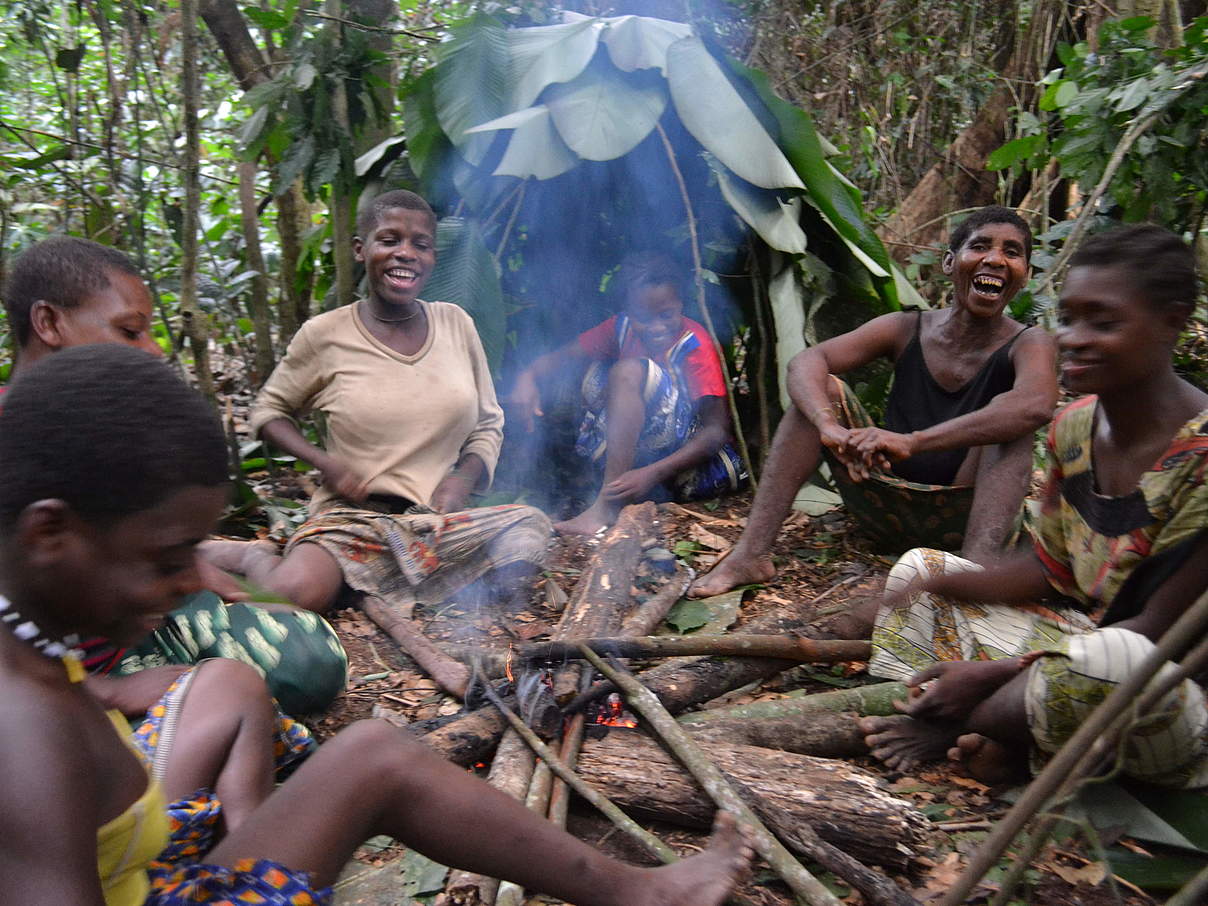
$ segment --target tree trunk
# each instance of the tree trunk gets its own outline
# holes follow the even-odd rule
[[[1026,33],[1001,74],[1000,83],[968,127],[961,132],[879,231],[896,259],[903,264],[917,245],[937,245],[946,231],[946,215],[957,211],[994,202],[997,186],[997,175],[984,169],[988,155],[1007,140],[1006,127],[1010,111],[1014,106],[1027,107],[1034,92],[1033,87],[1051,54],[1065,5],[1054,0],[1041,0],[1034,9]]]
[[[238,171],[239,181],[240,217],[245,246],[246,266],[253,274],[249,310],[254,332],[256,372],[253,383],[257,387],[265,381],[273,369],[274,359],[268,291],[268,279],[260,242],[259,221],[255,197],[256,163],[251,161],[240,162]]]
[[[926,845],[930,822],[910,804],[883,791],[872,774],[843,762],[748,746],[702,743],[702,747],[724,773],[731,775],[791,823],[808,822],[821,838],[861,861],[899,869],[907,868]],[[604,739],[587,741],[579,758],[579,775],[623,808],[660,820],[692,827],[708,827],[716,806],[682,767],[656,743],[638,731],[611,729]]]
[[[180,268],[180,310],[193,357],[195,378],[201,391],[213,402],[215,397],[208,350],[209,333],[205,316],[198,304],[197,291],[198,235],[200,201],[199,170],[200,144],[198,122],[198,76],[197,0],[181,0],[181,18],[182,95],[185,144],[182,159],[182,175],[184,182],[184,197],[182,221],[182,252]]]
[[[299,182],[295,181],[286,192],[275,199],[278,211],[278,228],[281,244],[281,264],[279,277],[281,285],[281,300],[279,308],[280,338],[283,347],[309,316],[310,291],[308,280],[301,284],[298,278],[298,268],[301,257],[301,237],[308,225],[307,207]],[[199,12],[220,48],[239,84],[245,91],[269,79],[272,75],[270,62],[260,51],[237,4],[232,0],[200,0]]]

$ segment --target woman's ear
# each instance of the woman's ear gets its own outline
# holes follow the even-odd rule
[[[363,253],[364,245],[363,240],[358,236],[354,236],[352,243],[352,248],[355,260],[359,262],[364,262],[364,257]]]
[[[42,499],[27,505],[17,518],[16,535],[29,564],[34,568],[53,569],[60,567],[67,552],[74,549],[80,521],[66,502],[60,499]]]
[[[944,254],[941,263],[942,272],[946,275],[950,276],[954,268],[955,258],[954,254],[951,250],[947,250]]]
[[[43,300],[38,300],[33,303],[30,310],[30,323],[32,331],[44,345],[53,350],[62,349],[66,344],[63,329],[63,323],[64,313],[62,309]]]

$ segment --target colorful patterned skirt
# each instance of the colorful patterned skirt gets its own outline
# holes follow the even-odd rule
[[[647,369],[642,389],[645,416],[636,446],[633,467],[639,468],[661,460],[679,449],[699,429],[694,403],[671,371],[648,359],[643,359]],[[727,443],[707,461],[677,474],[669,486],[660,486],[652,490],[650,498],[656,501],[708,499],[736,490],[745,482],[747,475],[740,457],[732,444]],[[586,411],[576,440],[576,452],[602,470],[607,448],[607,406],[610,363],[593,362],[583,379],[582,390]]]
[[[187,904],[263,904],[267,906],[324,906],[332,901],[330,888],[312,888],[307,873],[294,871],[269,860],[242,859],[233,869],[203,863],[203,858],[213,848],[222,810],[221,803],[211,791],[204,788],[167,806],[171,834],[169,844],[148,868],[152,889],[145,906],[183,906]],[[134,731],[133,743],[155,780],[161,780],[175,737],[175,731],[195,670],[187,671],[175,682]],[[279,713],[274,740],[275,763],[279,779],[317,747],[307,728]]]
[[[381,513],[366,509],[336,506],[312,516],[291,538],[286,551],[301,543],[318,543],[338,561],[345,581],[353,590],[382,599],[393,608],[408,614],[415,604],[437,604],[455,598],[458,593],[482,579],[489,581],[496,572],[531,574],[543,566],[552,529],[548,517],[534,507],[519,505],[484,507],[443,514],[421,505],[412,505],[403,514]]]

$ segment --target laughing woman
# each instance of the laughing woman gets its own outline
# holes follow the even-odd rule
[[[393,191],[375,198],[359,216],[354,255],[366,265],[369,297],[312,319],[303,326],[255,402],[250,419],[252,429],[274,445],[320,469],[324,483],[310,503],[310,519],[295,533],[281,556],[272,544],[220,542],[208,546],[208,558],[224,568],[236,570],[298,605],[321,613],[329,608],[344,584],[406,613],[417,603],[435,603],[454,597],[467,603],[508,596],[542,564],[550,530],[548,519],[535,508],[514,505],[466,509],[471,493],[489,485],[500,447],[503,421],[483,349],[471,318],[455,304],[422,301],[418,296],[436,265],[436,217],[425,201],[411,192]],[[308,410],[325,413],[327,434],[322,449],[308,442],[293,419]]]
[[[887,583],[888,596],[876,618],[870,674],[908,681],[914,693],[902,717],[867,718],[862,725],[874,754],[899,769],[946,751],[986,782],[1001,780],[1058,750],[1097,705],[1153,648],[1154,644],[1208,587],[1208,394],[1176,375],[1171,354],[1198,296],[1194,255],[1185,243],[1159,226],[1123,228],[1092,239],[1074,255],[1059,299],[1057,336],[1066,388],[1083,395],[1055,417],[1048,438],[1048,475],[1032,549],[1013,560],[984,569],[939,551],[913,550],[897,562]],[[1123,773],[1148,782],[1179,788],[1208,787],[1208,709],[1203,685],[1187,679],[1155,706],[1143,729],[1129,734],[1121,748]]]

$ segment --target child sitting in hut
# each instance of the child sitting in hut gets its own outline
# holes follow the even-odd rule
[[[666,257],[648,252],[627,256],[616,275],[625,309],[558,349],[538,358],[518,376],[511,400],[527,430],[532,430],[534,416],[542,415],[538,380],[574,366],[588,366],[582,387],[587,410],[578,434],[576,452],[603,468],[602,485],[593,503],[582,514],[554,526],[563,533],[592,534],[611,524],[622,506],[634,501],[707,498],[737,488],[746,475],[732,444],[724,378],[716,348],[704,326],[684,316],[679,286],[683,277]]]
[[[711,846],[699,856],[661,869],[643,869],[614,862],[385,723],[366,720],[321,746],[277,791],[272,786],[271,712],[266,694],[233,696],[228,710],[204,706],[190,693],[176,710],[152,709],[153,724],[130,738],[125,723],[90,696],[71,648],[79,634],[101,634],[127,645],[159,623],[180,597],[201,587],[195,551],[227,500],[226,448],[222,429],[209,406],[159,360],[119,345],[96,345],[64,350],[24,370],[10,390],[0,417],[0,684],[0,764],[0,902],[31,905],[120,906],[253,902],[278,906],[331,903],[330,885],[358,843],[378,833],[389,834],[441,862],[513,880],[584,906],[600,904],[720,905],[751,855],[731,818],[719,821]],[[231,663],[246,684],[260,682],[248,667]]]

